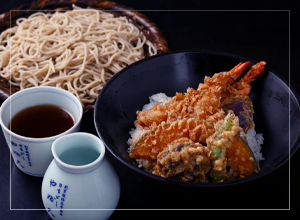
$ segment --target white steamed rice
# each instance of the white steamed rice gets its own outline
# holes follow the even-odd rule
[[[262,150],[261,146],[263,143],[264,139],[262,134],[256,134],[255,127],[252,127],[247,133],[247,139],[248,145],[252,151],[257,162],[259,162],[264,159],[262,155],[261,148]]]
[[[155,94],[149,97],[149,100],[151,102],[147,104],[143,106],[143,107],[142,111],[147,110],[152,108],[155,103],[162,104],[171,99],[172,98],[168,97],[165,93],[158,93],[156,94]]]

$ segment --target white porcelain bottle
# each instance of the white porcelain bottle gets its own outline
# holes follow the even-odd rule
[[[52,219],[79,220],[108,219],[112,214],[117,206],[120,195],[120,183],[116,172],[105,156],[105,148],[103,142],[97,137],[89,133],[77,132],[79,133],[69,134],[57,139],[52,146],[52,153],[54,157],[45,174],[42,185],[42,199],[46,210]]]

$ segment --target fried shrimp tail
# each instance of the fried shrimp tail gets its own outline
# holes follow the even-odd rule
[[[233,74],[235,79],[239,77],[246,68],[251,65],[251,62],[249,61],[245,62],[244,63],[242,62],[235,66],[235,67],[229,72]]]
[[[251,87],[250,83],[255,80],[264,73],[265,69],[266,62],[262,61],[252,66],[251,68],[245,75],[242,79],[237,82],[236,82],[231,86],[234,88],[241,94],[243,95],[247,95],[250,93]]]
[[[246,73],[244,77],[230,86],[228,86],[226,91],[222,94],[221,103],[221,107],[226,113],[230,110],[234,111],[234,113],[239,119],[240,126],[243,128],[244,132],[246,132],[254,126],[253,117],[254,112],[252,103],[248,95],[250,93],[251,87],[250,83],[256,79],[264,73],[265,69],[266,62],[262,61],[252,66],[250,70]]]
[[[212,86],[219,90],[222,92],[240,76],[251,64],[251,62],[249,61],[247,62],[242,62],[237,65],[229,71],[225,72],[218,73],[213,75],[213,77],[205,77],[204,82],[204,84],[209,85],[207,86]],[[200,84],[198,88],[198,90],[201,90],[202,89],[201,85],[203,84]]]

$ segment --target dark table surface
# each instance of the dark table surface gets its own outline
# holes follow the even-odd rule
[[[299,55],[296,43],[299,39],[299,27],[295,25],[298,20],[296,7],[287,1],[277,4],[273,1],[251,2],[251,4],[229,3],[225,1],[216,2],[196,1],[156,1],[119,0],[122,4],[141,11],[153,21],[165,35],[171,51],[194,49],[204,49],[221,51],[247,57],[254,60],[263,60],[267,62],[268,67],[275,72],[300,94]],[[192,196],[161,188],[141,178],[119,162],[106,150],[106,155],[117,171],[121,182],[121,195],[118,206],[111,219],[118,219],[126,217],[134,218],[138,216],[124,210],[128,209],[215,209],[216,200],[220,200],[222,205],[217,205],[218,209],[239,209],[296,210],[299,204],[300,192],[300,154],[299,149],[291,159],[278,169],[266,176],[256,181],[236,189],[223,192],[213,196]],[[42,178],[32,177],[19,171],[10,158],[10,153],[1,130],[0,135],[0,219],[50,219],[44,208],[41,197],[41,188]],[[1,0],[0,14],[31,0],[13,0],[7,1]],[[95,133],[93,121],[85,121],[80,131]],[[147,216],[155,215],[152,211]],[[193,211],[187,214],[196,215]]]

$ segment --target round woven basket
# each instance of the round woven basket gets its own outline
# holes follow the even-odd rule
[[[34,13],[38,11],[42,11],[46,13],[52,13],[56,11],[71,10],[74,3],[77,6],[84,8],[92,8],[106,11],[113,14],[116,17],[123,16],[127,17],[128,21],[135,25],[146,37],[156,48],[159,54],[164,53],[169,51],[168,45],[166,41],[164,36],[155,24],[151,20],[141,13],[116,2],[99,0],[41,0],[30,3],[22,5],[17,8],[11,10],[0,15],[0,33],[9,28],[15,25],[17,19],[23,17],[27,17]],[[12,94],[19,91],[19,87],[11,85],[6,79],[0,77],[0,97],[3,101]],[[86,105],[83,107],[84,113],[90,112],[94,109],[94,105]],[[149,53],[144,55],[148,57]]]

